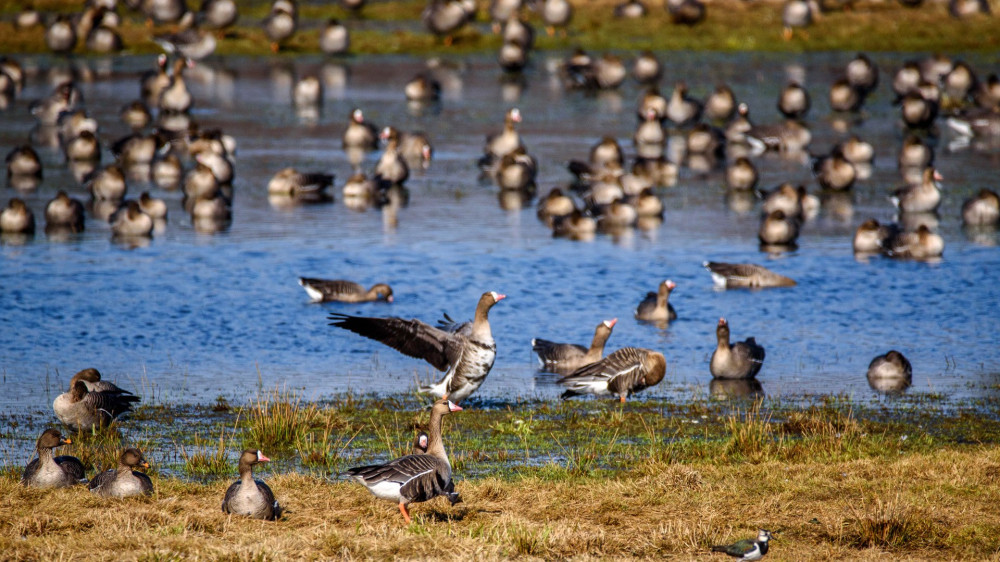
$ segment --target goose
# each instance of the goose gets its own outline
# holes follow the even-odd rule
[[[459,0],[431,0],[421,15],[422,22],[429,31],[439,38],[443,38],[444,45],[450,45],[454,40],[452,36],[472,18],[463,1]]]
[[[376,195],[378,189],[377,184],[363,173],[357,173],[349,177],[342,188],[342,195],[346,200],[350,200],[355,203],[360,203],[365,209],[369,205]]]
[[[481,386],[493,365],[496,355],[496,347],[488,320],[488,313],[495,304],[507,296],[491,291],[483,294],[478,301],[473,321],[458,324],[445,315],[437,328],[415,319],[407,320],[396,317],[380,318],[360,317],[337,313],[330,314],[331,324],[385,344],[408,356],[423,359],[440,371],[446,371],[445,375],[434,385],[420,387],[419,391],[439,396],[447,395],[458,404]]]
[[[667,99],[662,96],[660,92],[654,85],[646,89],[639,101],[636,113],[640,123],[646,120],[653,120],[662,121],[666,119],[667,105]]]
[[[787,120],[781,123],[766,125],[755,125],[744,131],[743,138],[749,143],[756,153],[773,150],[789,153],[795,153],[803,151],[810,143],[813,135],[807,126],[795,120]],[[727,137],[736,136],[734,128],[730,126],[727,130]]]
[[[706,5],[700,0],[665,0],[665,7],[671,17],[672,23],[677,24],[691,26],[699,23],[705,19],[706,15]]]
[[[884,252],[890,257],[902,259],[927,260],[933,260],[939,258],[943,254],[944,244],[943,238],[929,229],[927,225],[921,225],[913,232],[901,232],[889,238],[885,245]]]
[[[846,78],[840,78],[833,83],[830,87],[828,97],[831,110],[835,112],[855,112],[860,109],[864,101],[864,97],[850,84]]]
[[[513,42],[505,41],[498,52],[497,61],[501,68],[505,71],[511,73],[519,72],[524,69],[528,62],[529,51],[523,45]]]
[[[616,5],[613,13],[616,18],[635,19],[639,19],[644,17],[648,14],[648,10],[641,0],[626,0],[626,1]]]
[[[738,105],[734,93],[728,85],[724,84],[718,84],[715,89],[706,99],[704,105],[704,117],[708,120],[717,123],[721,123],[729,121],[736,112]]]
[[[526,51],[530,51],[534,45],[535,33],[533,27],[520,17],[519,13],[515,13],[505,20],[501,34],[502,41],[505,43],[512,43],[521,47]]]
[[[175,24],[181,21],[188,12],[186,0],[140,0],[138,3],[143,14],[154,22],[160,24]]]
[[[427,102],[440,100],[441,92],[441,84],[428,73],[422,72],[410,80],[404,87],[404,93],[407,100]]]
[[[109,218],[109,222],[111,227],[112,235],[116,237],[147,237],[151,236],[155,225],[152,217],[144,212],[137,201],[130,200],[126,202],[115,211]]]
[[[891,350],[885,354],[877,356],[870,362],[866,375],[871,386],[878,390],[900,390],[909,386],[912,380],[912,369],[911,364],[903,354],[895,350]]]
[[[176,154],[170,153],[160,158],[156,158],[153,162],[151,168],[151,176],[155,184],[159,187],[167,189],[174,189],[180,184],[182,177],[182,166],[180,160]]]
[[[400,140],[399,151],[409,167],[415,168],[428,169],[433,156],[433,147],[426,133],[419,131],[404,133],[399,134]]]
[[[60,190],[53,199],[48,202],[45,209],[46,228],[64,228],[74,232],[82,232],[84,229],[84,207],[82,203],[76,199],[70,198],[64,190]]]
[[[94,368],[87,368],[76,373],[71,379],[71,386],[73,386],[77,380],[83,381],[89,392],[105,392],[114,393],[123,396],[134,396],[132,392],[123,389],[108,381],[102,380],[102,376],[98,370]]]
[[[295,4],[289,0],[277,0],[273,5],[269,14],[262,23],[265,32],[270,42],[270,48],[272,52],[276,53],[281,49],[281,44],[293,36],[297,29],[297,10]]]
[[[877,65],[865,54],[859,53],[845,66],[845,77],[849,85],[857,91],[863,96],[867,96],[871,92],[877,87],[879,78],[879,73]]]
[[[837,145],[843,157],[856,166],[867,164],[871,165],[874,159],[875,151],[873,146],[856,135],[852,134],[849,138]]]
[[[954,18],[958,19],[962,19],[982,14],[987,15],[991,15],[991,9],[988,0],[949,0],[948,5],[949,14]]]
[[[143,73],[140,79],[140,96],[146,103],[151,105],[158,104],[162,91],[166,89],[170,84],[170,76],[167,71],[168,56],[164,54],[159,54],[156,60],[156,68]]]
[[[932,212],[936,211],[941,201],[940,182],[943,178],[940,173],[933,167],[926,167],[922,173],[920,182],[900,188],[894,191],[891,201],[901,212],[910,213]]]
[[[772,271],[758,264],[746,263],[730,263],[705,261],[703,265],[710,273],[716,287],[729,289],[738,288],[758,289],[763,288],[792,287],[797,284],[795,280]]]
[[[320,173],[302,173],[291,167],[286,167],[278,172],[269,180],[267,190],[270,195],[281,195],[293,197],[322,194],[334,183],[335,175]]]
[[[396,502],[403,517],[407,524],[411,523],[411,518],[407,508],[411,503],[425,502],[443,494],[453,505],[462,499],[454,490],[451,466],[443,443],[441,426],[443,417],[453,412],[462,411],[462,408],[447,398],[441,398],[432,406],[429,427],[429,438],[425,454],[412,454],[378,465],[373,465],[351,468],[346,471],[347,475],[366,487],[372,494],[381,499]]]
[[[780,112],[786,117],[792,119],[801,119],[807,114],[810,107],[810,98],[807,90],[798,83],[793,81],[786,85],[782,90],[779,95],[777,106]]]
[[[343,149],[359,149],[368,151],[373,150],[377,147],[377,137],[376,128],[370,123],[366,122],[362,109],[356,108],[350,113],[349,123],[342,136]]]
[[[660,283],[659,287],[657,292],[648,292],[645,298],[640,303],[635,312],[635,318],[642,321],[663,323],[667,323],[677,319],[677,314],[673,307],[669,302],[670,295],[676,286],[674,282],[668,279]]]
[[[897,161],[899,169],[917,169],[922,170],[934,163],[934,151],[932,147],[927,144],[916,135],[911,134],[906,137],[902,144],[898,156]]]
[[[186,85],[183,75],[185,67],[193,67],[193,61],[183,58],[179,58],[175,60],[172,74],[169,85],[162,90],[157,101],[161,112],[168,113],[186,113],[192,105],[193,99]]]
[[[532,349],[537,355],[542,368],[550,372],[561,373],[569,373],[599,360],[603,357],[603,351],[606,343],[617,321],[616,319],[605,320],[598,324],[589,348],[575,344],[557,343],[539,338],[531,339]]]
[[[95,134],[88,130],[84,130],[77,136],[71,140],[65,145],[64,150],[66,160],[72,162],[98,162],[101,158],[101,145]]]
[[[812,0],[788,0],[782,8],[783,38],[787,41],[792,39],[796,28],[803,29],[809,27],[812,23],[814,16]]]
[[[991,73],[986,80],[979,83],[972,93],[973,99],[977,107],[984,109],[993,109],[1000,106],[1000,77],[995,73]]]
[[[813,172],[820,186],[824,189],[836,191],[847,191],[853,187],[858,175],[855,165],[847,159],[839,147],[834,147],[828,156],[816,158],[813,165]]]
[[[546,26],[546,31],[549,36],[553,36],[558,28],[564,37],[566,34],[566,28],[569,24],[572,18],[573,12],[573,5],[567,0],[543,0],[542,7],[542,19]]]
[[[389,285],[382,283],[378,283],[367,289],[355,282],[344,280],[328,280],[313,278],[299,278],[299,283],[305,290],[313,302],[332,302],[332,301],[353,303],[368,302],[383,300],[389,303],[394,302],[393,291]]]
[[[918,92],[912,92],[904,95],[900,102],[900,106],[901,116],[905,126],[910,129],[927,129],[932,126],[939,112],[939,103],[931,99],[927,99]]]
[[[790,218],[781,210],[774,210],[762,219],[758,234],[761,243],[767,245],[787,245],[794,244],[799,234],[799,230],[798,221],[794,218]]]
[[[148,192],[142,192],[138,202],[141,210],[148,215],[155,221],[160,220],[166,220],[168,212],[166,202],[162,199],[152,197]]]
[[[114,497],[121,498],[139,495],[151,495],[153,491],[153,486],[149,476],[141,472],[134,471],[133,468],[139,467],[146,468],[150,466],[139,449],[132,447],[128,447],[120,455],[117,468],[104,471],[94,476],[89,485],[89,490],[96,495],[103,497]]]
[[[201,60],[211,55],[215,52],[217,45],[215,33],[206,29],[202,29],[197,26],[192,12],[189,11],[177,32],[155,36],[154,40],[166,53],[193,60]]]
[[[85,45],[88,50],[98,53],[116,53],[121,51],[124,47],[122,39],[116,30],[107,25],[102,24],[93,28],[86,37]]]
[[[640,53],[633,62],[632,71],[632,76],[638,83],[646,85],[652,85],[657,83],[661,78],[663,69],[661,63],[652,52],[647,50]],[[630,0],[629,4],[645,7],[637,0]]]
[[[233,0],[203,0],[200,7],[197,18],[201,25],[209,29],[216,30],[221,30],[226,29],[235,24],[238,19],[239,13],[237,3]]]
[[[11,198],[8,203],[7,207],[0,211],[0,232],[4,233],[23,234],[33,234],[35,230],[35,222],[33,214],[22,199],[18,198]]]
[[[568,216],[576,209],[575,204],[572,198],[566,195],[560,187],[555,187],[550,190],[549,194],[539,200],[537,211],[538,217],[550,226],[554,218]]]
[[[557,381],[567,387],[562,395],[563,399],[582,394],[609,395],[618,395],[620,402],[624,403],[629,395],[657,384],[663,379],[666,369],[666,361],[664,355],[648,349],[625,347],[592,364],[585,366]]]
[[[962,207],[962,216],[964,225],[981,226],[994,226],[1000,223],[1000,197],[996,192],[986,189],[982,189],[977,195],[965,201]]]
[[[78,378],[74,378],[71,382],[70,390],[56,397],[53,403],[53,409],[57,417],[69,427],[83,431],[89,431],[93,428],[108,423],[120,415],[130,412],[133,404],[140,401],[139,397],[113,391],[89,391],[86,382]]]
[[[8,179],[14,177],[30,177],[41,179],[43,170],[39,154],[29,145],[21,145],[13,149],[6,155],[5,159]]]
[[[322,52],[327,55],[337,55],[346,53],[350,47],[350,36],[348,28],[336,19],[329,19],[319,34],[319,47]]]
[[[30,461],[23,471],[21,482],[24,486],[39,488],[51,488],[68,487],[81,483],[85,478],[85,470],[80,460],[72,456],[53,456],[53,449],[59,446],[72,443],[71,439],[63,437],[58,430],[50,428],[44,431],[36,442],[37,458]]]
[[[380,186],[387,187],[393,185],[402,185],[409,178],[409,167],[399,151],[399,132],[390,127],[385,127],[378,137],[387,142],[383,153],[376,164],[374,171],[374,179]]]
[[[491,0],[488,10],[492,24],[493,32],[496,33],[500,32],[501,26],[511,18],[516,16],[522,7],[522,0]]]
[[[505,155],[512,152],[518,148],[523,146],[520,136],[515,127],[516,124],[521,122],[522,118],[522,114],[518,108],[511,108],[505,114],[504,127],[501,132],[487,136],[486,143],[484,149],[484,158],[490,161],[501,158]]]
[[[857,228],[854,235],[852,245],[854,253],[864,255],[877,254],[885,251],[888,240],[896,235],[899,229],[896,225],[888,224],[880,224],[876,219],[868,219]]]
[[[77,41],[77,36],[76,31],[68,15],[59,15],[54,22],[47,27],[44,37],[46,45],[52,52],[59,54],[66,54],[71,52],[75,48]]]
[[[710,359],[710,371],[714,378],[731,379],[743,379],[755,377],[759,372],[765,357],[765,349],[756,343],[755,338],[751,337],[744,341],[730,345],[730,331],[729,326],[725,318],[720,318],[717,327],[717,346]]]
[[[726,185],[729,190],[742,191],[749,191],[755,189],[759,179],[759,175],[757,169],[750,159],[744,156],[740,156],[725,168],[725,179]]]
[[[650,150],[654,152],[662,153],[663,148],[666,141],[666,135],[660,120],[653,108],[647,108],[644,118],[637,127],[633,136],[633,143],[639,153],[644,154],[645,150]]]
[[[586,215],[581,211],[575,209],[569,215],[554,217],[552,224],[553,237],[565,237],[575,240],[588,240],[593,239],[597,229],[597,222],[593,217]]]
[[[222,513],[241,515],[256,519],[274,521],[281,517],[282,510],[271,489],[265,482],[253,478],[253,466],[257,464],[271,461],[260,450],[248,449],[242,452],[238,462],[238,471],[240,478],[228,487],[221,505]]]
[[[127,184],[124,172],[120,166],[116,164],[112,164],[102,169],[92,176],[86,186],[93,199],[97,200],[118,201],[124,198],[127,191]]]
[[[134,131],[138,131],[146,127],[152,119],[150,111],[146,104],[140,100],[136,100],[123,106],[119,112],[120,121]]]
[[[82,95],[78,87],[72,81],[67,81],[58,85],[50,95],[31,104],[28,109],[41,125],[55,125],[62,114],[73,110],[82,100]]]
[[[678,82],[675,87],[668,101],[665,116],[678,127],[682,127],[694,123],[700,118],[702,110],[702,104],[696,100],[688,96],[688,88],[685,82]]]
[[[973,110],[960,115],[949,117],[946,122],[949,128],[960,137],[987,137],[993,139],[1000,138],[1000,106],[986,109]]]

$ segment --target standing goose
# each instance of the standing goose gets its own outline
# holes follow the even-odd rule
[[[332,301],[353,303],[370,302],[381,300],[392,303],[394,299],[392,290],[388,284],[379,283],[366,290],[362,285],[351,281],[343,280],[327,280],[312,278],[299,278],[299,283],[305,290],[314,302],[328,302]]]
[[[704,267],[710,272],[715,286],[722,288],[748,288],[753,289],[764,288],[787,287],[795,286],[797,282],[792,279],[776,273],[760,265],[749,263],[740,264],[716,262],[704,262]]]
[[[745,379],[755,377],[761,369],[765,356],[764,348],[756,343],[755,338],[751,337],[742,342],[730,344],[730,332],[728,324],[725,318],[720,318],[717,328],[717,347],[710,358],[710,371],[714,378],[731,379]]]
[[[229,486],[225,494],[221,508],[223,513],[241,515],[256,519],[273,521],[281,518],[281,508],[272,491],[265,482],[253,478],[253,466],[259,463],[271,461],[260,450],[248,449],[241,454],[238,465],[240,479]]]
[[[481,386],[493,365],[496,355],[496,347],[490,328],[488,317],[489,309],[507,296],[490,291],[483,294],[479,300],[473,321],[459,324],[453,321],[446,315],[437,328],[415,319],[407,320],[398,317],[378,318],[352,316],[336,313],[330,315],[331,324],[381,342],[406,355],[424,360],[441,371],[447,371],[443,378],[434,385],[421,387],[419,392],[427,392],[439,396],[447,395],[456,402],[461,402]]]
[[[554,36],[557,28],[559,28],[564,38],[567,32],[566,28],[572,18],[573,12],[573,5],[567,0],[543,0],[542,9],[542,19],[546,26],[546,31],[549,36]]]
[[[40,488],[53,488],[73,486],[85,478],[85,470],[80,460],[72,456],[53,456],[53,449],[59,446],[72,443],[71,439],[63,437],[57,429],[46,429],[36,442],[37,459],[32,460],[25,468],[22,476],[21,483],[26,486]]]
[[[74,377],[69,391],[56,397],[53,403],[53,409],[57,417],[67,426],[83,431],[87,431],[110,422],[118,416],[131,411],[133,403],[141,401],[139,397],[113,391],[88,391],[87,383],[83,380]]]
[[[700,118],[702,110],[702,104],[697,100],[688,95],[688,88],[685,82],[677,83],[667,104],[666,113],[666,117],[677,126],[681,127],[695,123]]]
[[[330,19],[321,30],[319,36],[319,47],[322,52],[327,55],[336,55],[346,53],[350,45],[350,37],[348,28],[337,19]]]
[[[191,61],[182,57],[178,57],[175,61],[173,68],[173,73],[169,85],[162,90],[158,99],[158,105],[161,111],[167,113],[186,113],[192,105],[193,99],[186,85],[183,74],[185,68],[194,66]]]
[[[491,164],[493,160],[501,158],[505,155],[510,153],[523,146],[519,134],[514,126],[522,121],[522,115],[518,108],[512,108],[506,112],[503,130],[499,133],[487,136],[486,143],[484,149],[484,157],[482,163]]]
[[[140,450],[130,446],[122,452],[116,469],[110,469],[98,474],[90,481],[89,491],[102,497],[116,497],[121,498],[138,495],[151,495],[153,491],[153,484],[146,474],[132,470],[136,467],[149,468],[149,464],[144,458]]]
[[[269,15],[263,22],[264,30],[270,41],[270,47],[272,52],[276,53],[281,49],[281,44],[293,36],[297,29],[297,8],[294,3],[287,0],[277,0],[272,7]]]
[[[794,245],[799,233],[799,227],[797,218],[789,217],[781,210],[775,210],[762,219],[761,225],[758,233],[761,244],[768,245]]]
[[[399,149],[399,133],[391,127],[385,127],[378,137],[386,142],[385,148],[376,165],[374,172],[374,178],[381,187],[388,187],[394,185],[401,185],[409,178],[409,168]]]
[[[543,369],[558,373],[568,373],[595,362],[602,358],[605,345],[612,332],[613,328],[617,322],[617,318],[603,321],[596,327],[593,339],[589,349],[581,345],[561,343],[557,343],[538,338],[532,339],[532,349],[537,355]]]
[[[446,496],[453,505],[461,501],[459,496],[454,490],[451,467],[442,439],[441,423],[444,416],[463,409],[446,398],[440,398],[432,407],[429,428],[429,438],[426,449],[426,454],[411,454],[380,465],[372,465],[352,468],[346,471],[347,475],[366,487],[376,497],[398,503],[399,509],[408,525],[411,519],[407,509],[408,504],[427,501],[441,495]]]
[[[620,402],[624,403],[628,395],[657,384],[665,377],[666,361],[662,354],[648,349],[625,347],[594,363],[583,367],[558,381],[567,387],[562,395],[563,399],[587,393],[598,395],[610,394],[619,396]]]
[[[649,322],[668,323],[676,319],[677,315],[673,307],[669,302],[669,297],[672,291],[677,285],[669,279],[664,281],[659,285],[658,292],[648,292],[644,300],[640,302],[635,312],[636,319]]]

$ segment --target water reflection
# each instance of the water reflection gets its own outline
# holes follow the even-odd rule
[[[713,378],[709,385],[709,392],[712,397],[725,399],[736,398],[756,398],[764,396],[763,384],[756,379],[723,379]]]

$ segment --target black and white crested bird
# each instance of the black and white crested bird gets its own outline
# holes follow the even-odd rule
[[[711,547],[712,552],[722,552],[741,561],[753,561],[762,559],[767,553],[769,549],[769,541],[771,537],[771,531],[761,529],[758,533],[757,539],[744,539],[728,545],[716,545]]]
[[[338,313],[329,314],[330,325],[343,328],[368,338],[379,341],[406,355],[424,360],[446,374],[435,384],[422,387],[418,390],[440,397],[446,395],[455,403],[461,402],[481,386],[492,367],[496,356],[496,345],[491,332],[488,317],[489,309],[507,296],[491,291],[483,294],[479,300],[473,321],[462,323],[455,322],[446,314],[436,327],[415,319],[408,320],[396,317],[379,318],[351,316]]]

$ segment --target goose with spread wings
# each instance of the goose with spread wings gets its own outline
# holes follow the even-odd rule
[[[621,402],[625,402],[628,395],[659,383],[665,375],[666,361],[662,354],[651,350],[632,347],[626,347],[616,351],[601,360],[585,366],[558,381],[567,387],[561,398],[590,393],[598,395],[618,395]]]
[[[496,346],[490,328],[488,317],[489,309],[506,296],[492,291],[483,294],[479,300],[473,322],[457,323],[447,316],[435,327],[415,319],[408,320],[396,317],[378,318],[353,316],[337,313],[330,314],[331,325],[343,328],[363,336],[383,343],[406,355],[424,360],[439,370],[447,373],[434,385],[422,386],[419,390],[439,397],[447,395],[453,402],[459,403],[470,395],[481,386],[493,365],[496,355]]]

